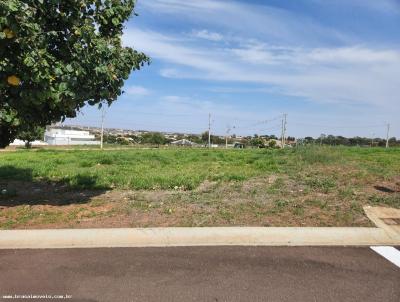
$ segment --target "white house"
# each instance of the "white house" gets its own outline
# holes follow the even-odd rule
[[[15,139],[10,145],[11,146],[23,146],[25,145],[25,141],[19,139]],[[30,145],[35,146],[43,146],[48,145],[47,143],[39,140],[36,140],[30,143],[32,144]]]
[[[46,130],[44,137],[44,141],[50,145],[96,145],[101,143],[95,140],[95,136],[90,134],[89,131],[67,130],[65,129],[54,128]]]
[[[185,139],[180,139],[182,140],[178,140],[170,143],[173,145],[182,146],[196,146],[197,144],[189,140]]]

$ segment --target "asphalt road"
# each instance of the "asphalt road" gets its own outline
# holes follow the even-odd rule
[[[30,294],[49,295],[72,295],[71,301],[294,301],[298,302],[329,301],[341,302],[350,301],[371,301],[400,302],[400,269],[367,247],[360,248],[348,247],[189,247],[177,248],[111,248],[89,249],[35,250],[0,250],[0,301],[21,301],[2,299],[2,295],[26,295]]]

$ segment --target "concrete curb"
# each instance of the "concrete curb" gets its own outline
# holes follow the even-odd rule
[[[113,229],[62,229],[40,230],[6,230],[0,231],[0,249],[86,248],[115,247],[157,247],[180,246],[219,246],[223,245],[250,246],[360,246],[383,245],[400,245],[400,241],[389,236],[383,229],[355,227],[344,228],[330,227],[323,228],[303,227],[295,228],[277,227],[206,227],[202,228],[145,228],[129,229],[125,228]]]
[[[365,206],[363,209],[368,218],[378,227],[386,231],[389,236],[400,241],[400,226],[396,223],[392,225],[385,222],[387,220],[397,219],[400,220],[400,209],[391,208],[383,207],[377,207]]]

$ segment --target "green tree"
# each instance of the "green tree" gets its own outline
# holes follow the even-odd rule
[[[29,127],[19,131],[16,137],[17,138],[24,141],[25,143],[25,147],[27,148],[31,148],[31,142],[35,141],[36,140],[42,139],[46,128],[42,127],[35,126],[33,127]]]
[[[218,136],[212,135],[211,135],[210,139],[212,144],[225,144],[225,139]],[[208,131],[206,131],[201,134],[201,142],[209,144],[208,143]]]
[[[202,133],[201,136],[201,141],[204,143],[208,142],[209,137],[209,133],[210,132],[206,131]]]
[[[153,132],[149,133],[146,133],[142,135],[142,143],[156,145],[158,146],[167,142],[166,138],[161,133],[157,132]]]
[[[78,111],[87,104],[92,105],[105,103],[109,105],[122,93],[121,88],[132,70],[137,70],[150,60],[147,56],[128,47],[123,47],[121,41],[123,26],[134,10],[135,0],[73,0],[60,1],[52,0],[0,0],[0,148],[7,146],[16,136],[20,127],[41,126],[70,117],[75,117]]]
[[[117,141],[117,137],[113,135],[107,134],[104,137],[104,141],[108,144],[115,144]],[[98,139],[100,139],[99,137]]]
[[[201,144],[202,142],[202,140],[200,136],[196,135],[190,135],[186,138],[189,140],[197,144]]]
[[[256,147],[260,148],[264,148],[265,147],[265,143],[264,143],[263,139],[256,137],[258,138],[252,138],[250,141],[250,145]]]
[[[130,143],[128,139],[124,137],[117,137],[116,139],[116,143],[122,145],[129,145]]]
[[[268,143],[268,147],[273,148],[277,147],[276,146],[276,140],[270,140]]]
[[[160,133],[156,132],[157,133],[152,133],[152,134],[149,140],[149,143],[153,144],[158,146],[166,143],[166,140],[164,136]]]

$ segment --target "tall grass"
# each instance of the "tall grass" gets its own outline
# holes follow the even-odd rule
[[[195,188],[202,182],[206,180],[215,181],[239,181],[246,180],[252,177],[289,172],[294,173],[316,165],[352,165],[363,171],[379,175],[393,175],[400,172],[400,149],[385,150],[374,148],[369,149],[338,147],[304,147],[282,150],[264,150],[260,149],[236,150],[180,149],[159,149],[145,150],[141,149],[100,151],[100,150],[45,150],[33,151],[24,150],[7,153],[0,153],[0,180],[13,180],[54,181],[65,183],[75,188],[108,188],[137,189],[151,189],[156,188],[167,189],[177,187],[184,188],[189,190]]]

